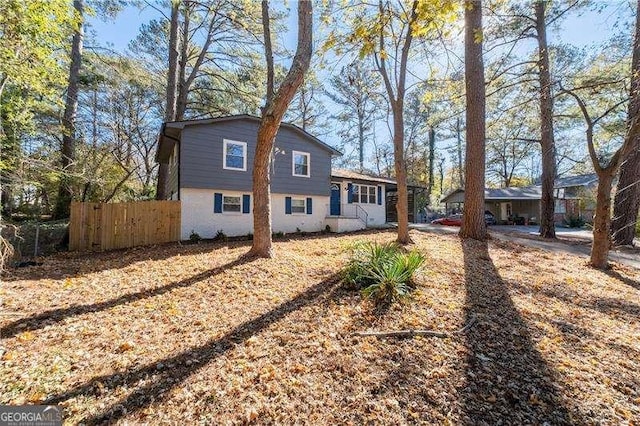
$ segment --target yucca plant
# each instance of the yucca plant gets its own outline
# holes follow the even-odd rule
[[[358,243],[352,247],[352,258],[347,267],[344,274],[345,281],[354,287],[360,289],[365,297],[373,299],[377,303],[389,303],[399,300],[408,296],[414,287],[413,276],[416,270],[424,263],[425,259],[423,255],[417,251],[405,252],[400,246],[395,243],[377,244],[379,243],[364,242],[366,243]]]
[[[394,243],[382,244],[376,244],[368,242],[357,242],[348,248],[352,252],[352,257],[345,271],[344,276],[345,280],[352,286],[356,288],[362,288],[367,286],[375,281],[371,276],[371,266],[378,265],[388,262],[395,255],[398,246]]]

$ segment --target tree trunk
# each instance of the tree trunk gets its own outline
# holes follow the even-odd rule
[[[460,119],[458,116],[456,122],[457,146],[458,171],[459,184],[459,188],[463,188],[464,184],[464,170],[462,156],[462,147],[461,132]]]
[[[607,267],[607,258],[611,243],[610,238],[611,216],[611,189],[613,180],[619,170],[621,159],[627,156],[630,150],[632,141],[628,136],[624,141],[621,147],[615,151],[605,166],[601,164],[593,137],[595,124],[615,109],[610,109],[604,114],[594,119],[590,117],[586,104],[576,93],[569,90],[561,90],[575,99],[587,123],[586,136],[587,146],[591,160],[598,177],[598,182],[596,204],[596,212],[593,227],[593,242],[591,254],[591,265],[602,270]],[[640,122],[634,119],[629,122],[628,135],[640,132]]]
[[[180,39],[180,51],[177,68],[178,66],[177,77],[178,85],[176,113],[176,120],[183,120],[187,107],[189,87],[187,81],[186,70],[188,58],[189,35],[190,19],[190,7],[189,2],[185,1],[184,14],[184,20],[182,26],[182,33]]]
[[[627,154],[622,160],[614,205],[614,211],[612,223],[613,240],[615,245],[632,245],[635,235],[635,225],[638,219],[638,213],[640,209],[640,135],[630,131],[627,137],[631,139],[631,146]],[[630,96],[627,123],[628,128],[631,129],[631,122],[640,114],[640,0],[637,2],[636,23],[632,61],[632,72]]]
[[[440,159],[439,164],[439,174],[440,198],[442,198],[444,191],[443,185],[444,179],[444,159]]]
[[[69,217],[70,209],[70,205],[73,195],[71,177],[70,175],[74,168],[75,156],[76,130],[76,120],[78,103],[79,83],[79,79],[82,59],[83,41],[84,7],[83,0],[74,0],[74,8],[79,18],[78,27],[75,31],[72,40],[71,59],[65,108],[62,122],[63,132],[61,155],[61,164],[62,174],[58,190],[58,196],[54,213],[55,218],[65,218]]]
[[[596,268],[603,269],[607,267],[608,257],[608,253],[611,245],[610,236],[611,212],[611,192],[613,179],[615,175],[611,170],[605,170],[598,173],[599,178],[598,182],[597,193],[596,209],[593,226],[593,242],[590,261],[591,265]]]
[[[433,191],[434,171],[435,146],[435,129],[431,126],[429,133],[429,145],[428,168],[428,199],[427,201],[428,205],[431,205],[431,196]]]
[[[253,242],[250,254],[259,257],[264,257],[268,258],[272,257],[271,199],[270,184],[270,176],[269,172],[271,164],[271,154],[278,129],[280,123],[276,121],[274,117],[264,117],[261,123],[258,131],[253,173],[253,211],[254,231]]]
[[[541,151],[542,157],[542,183],[540,225],[540,235],[544,238],[556,238],[554,218],[554,188],[556,173],[556,164],[555,145],[553,131],[553,99],[551,93],[551,84],[550,65],[546,33],[545,11],[547,0],[538,0],[535,4],[536,26],[539,59],[538,61],[540,92]]]
[[[0,174],[0,224],[4,213],[10,218],[13,212],[13,197],[11,187],[9,184],[10,180],[8,167],[8,161],[4,168],[4,173]],[[4,121],[1,113],[2,109],[2,103],[1,101],[5,86],[7,82],[7,77],[5,76],[0,79],[0,163],[4,162],[13,154],[10,152],[2,152],[2,141],[9,138],[4,129],[3,123]],[[3,269],[0,265],[0,271]]]
[[[634,139],[634,146],[630,154],[621,165],[620,176],[617,187],[617,191],[615,199],[613,221],[612,225],[613,239],[615,245],[632,245],[636,234],[636,225],[640,208],[640,139],[637,135]]]
[[[0,209],[0,215],[4,214],[11,219],[13,212],[13,196],[9,182],[4,182],[0,181],[1,186],[0,195],[0,203],[2,206]]]
[[[403,100],[399,94],[397,99],[393,106],[393,116],[394,134],[393,138],[394,148],[394,167],[396,176],[397,188],[397,202],[396,207],[398,222],[398,234],[397,239],[398,243],[405,245],[410,243],[408,223],[408,198],[407,177],[406,164],[404,156],[404,131],[403,108]]]
[[[1,222],[2,224],[2,214],[6,213],[10,216],[11,206],[12,205],[10,192],[7,187],[8,183],[4,181],[4,177],[0,173],[0,233],[2,229]],[[4,121],[1,113],[2,109],[2,97],[7,80],[7,76],[2,76],[0,79],[0,162],[3,162],[2,145],[3,140],[6,136],[4,130]],[[0,260],[0,271],[2,271],[2,265]],[[1,236],[0,237],[0,246],[2,245]],[[2,254],[0,251],[0,259]]]
[[[364,132],[364,112],[360,112],[360,108],[358,108],[358,131],[359,153],[359,170],[361,173],[364,169],[364,141],[365,137]]]
[[[9,78],[5,75],[0,75],[0,112],[2,109],[2,97],[4,93],[4,89],[7,83],[8,79]],[[3,121],[1,114],[0,116],[0,139],[4,138],[5,134],[4,129],[4,119]]]
[[[486,226],[484,216],[485,156],[485,89],[482,41],[477,39],[478,34],[482,35],[482,0],[469,1],[465,10],[465,71],[466,105],[466,147],[465,172],[464,213],[460,233],[460,237],[481,240],[486,239]]]
[[[272,257],[270,177],[269,173],[274,143],[281,121],[287,109],[297,90],[303,82],[304,76],[309,67],[312,53],[312,2],[308,0],[298,2],[298,42],[296,51],[291,67],[277,92],[273,95],[273,83],[274,79],[273,60],[271,53],[271,41],[269,25],[268,2],[263,0],[262,4],[263,16],[263,26],[265,38],[265,55],[267,59],[268,78],[267,101],[262,111],[262,119],[258,130],[257,141],[253,170],[253,209],[254,231],[253,243],[249,255],[259,257]]]
[[[397,71],[393,82],[387,70],[385,57],[381,54],[380,59],[376,58],[378,70],[383,78],[389,101],[392,108],[393,120],[394,167],[397,185],[397,202],[396,207],[398,222],[397,243],[404,245],[410,243],[408,221],[408,195],[406,163],[404,153],[404,100],[406,89],[406,76],[409,53],[413,37],[413,33],[417,18],[418,0],[413,0],[410,18],[407,27],[407,32],[402,47],[400,60],[395,62]],[[384,39],[385,35],[384,28],[380,28],[380,52],[385,49]],[[381,15],[384,15],[384,7],[381,1],[379,5]],[[396,93],[394,97],[394,82]]]
[[[177,99],[178,63],[179,57],[178,50],[179,4],[180,0],[172,0],[171,7],[171,15],[170,28],[168,66],[166,100],[165,121],[176,121],[176,116]],[[169,163],[160,163],[158,170],[158,179],[156,193],[156,200],[164,200],[167,196],[167,184],[169,172]]]

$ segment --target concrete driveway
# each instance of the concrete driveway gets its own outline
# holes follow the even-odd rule
[[[539,236],[539,226],[509,225],[494,225],[489,227],[489,230],[498,232],[507,233],[513,232],[536,236]],[[565,237],[570,238],[583,239],[589,241],[593,239],[592,231],[587,229],[575,228],[570,228],[556,227],[556,235],[561,238]]]
[[[556,228],[556,233],[560,240],[550,240],[538,239],[538,226],[517,226],[498,225],[488,227],[491,236],[495,239],[514,242],[521,245],[554,252],[563,252],[589,258],[592,238],[591,232],[587,230],[571,228]],[[640,269],[640,251],[636,249],[616,249],[609,252],[609,260],[635,268]],[[427,224],[410,224],[410,228],[428,232],[451,234],[459,233],[459,227]]]

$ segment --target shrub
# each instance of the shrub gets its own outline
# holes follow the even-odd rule
[[[636,223],[636,227],[635,228],[636,232],[636,236],[639,237],[640,237],[640,221],[639,219]]]
[[[201,236],[193,230],[192,230],[189,237],[189,240],[193,242],[198,242],[203,239],[201,237]]]
[[[246,235],[246,239],[249,240],[253,240],[253,233],[247,233]]]
[[[327,233],[331,233],[331,229],[330,225],[327,224],[325,227],[325,232]]]
[[[368,242],[357,244],[353,247],[353,255],[344,272],[344,278],[347,283],[356,288],[361,290],[364,296],[373,300],[377,303],[389,303],[400,300],[408,296],[415,287],[413,276],[417,269],[424,263],[425,259],[423,255],[416,251],[406,252],[395,243],[380,244]]]
[[[223,231],[224,230],[218,230],[214,238],[214,241],[220,241],[224,242],[228,241],[228,237],[227,236]]]
[[[581,216],[569,215],[570,216],[566,217],[564,221],[567,226],[571,228],[580,228],[584,226],[585,225],[585,221]]]
[[[272,235],[272,238],[284,238],[285,234],[284,232],[280,231],[276,232],[275,231]]]

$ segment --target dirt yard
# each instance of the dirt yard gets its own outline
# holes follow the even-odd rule
[[[1,282],[0,404],[47,403],[64,405],[66,423],[189,424],[299,423],[314,424],[497,424],[499,420],[506,424],[638,424],[640,416],[640,271],[618,266],[605,273],[589,269],[583,259],[567,254],[553,254],[499,241],[462,244],[456,236],[411,231],[416,246],[428,259],[418,278],[418,292],[410,302],[378,313],[359,294],[341,287],[339,272],[349,256],[345,248],[357,240],[392,241],[393,232],[377,231],[344,236],[314,236],[276,242],[276,259],[244,261],[248,243],[204,243],[186,246],[174,245],[90,255],[66,254],[45,258],[42,265],[13,271]],[[478,319],[466,332],[447,338],[379,339],[353,336],[355,331],[423,328],[449,332],[460,328],[472,318]]]

